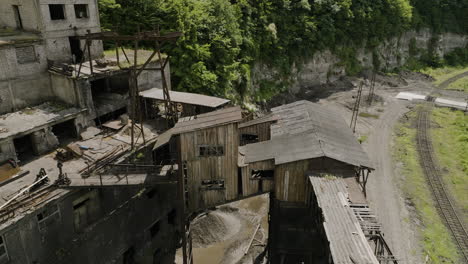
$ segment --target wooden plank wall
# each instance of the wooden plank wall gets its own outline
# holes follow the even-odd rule
[[[298,202],[308,204],[310,195],[311,187],[305,173],[329,173],[341,177],[354,177],[355,173],[354,170],[354,166],[343,163],[329,158],[324,157],[313,159],[300,161],[277,165],[275,171],[275,196],[279,201]]]
[[[240,135],[244,133],[253,134],[259,135],[258,136],[258,138],[259,142],[266,141],[271,139],[270,127],[272,123],[273,122],[265,122],[267,123],[263,123],[250,126],[241,128],[239,129],[239,133]]]
[[[181,150],[182,162],[187,162],[187,170],[189,197],[189,210],[194,211],[213,206],[227,201],[236,199],[238,195],[238,166],[237,168],[239,139],[237,123],[233,123],[216,127],[185,133],[180,135]],[[197,150],[199,145],[220,145],[224,146],[224,156],[197,157]],[[201,181],[209,179],[225,179],[225,190],[213,191],[201,190]]]
[[[251,170],[275,170],[274,160],[268,160],[266,161],[262,161],[248,164],[247,166],[241,168],[242,180],[242,186],[243,196],[249,196],[258,193],[259,185],[259,180],[255,180],[251,178]],[[273,191],[274,179],[269,180],[263,180],[262,186],[264,192]]]

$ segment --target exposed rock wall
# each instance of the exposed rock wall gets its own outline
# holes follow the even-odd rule
[[[397,37],[388,40],[380,44],[375,50],[374,58],[373,51],[365,48],[366,44],[356,52],[356,58],[364,69],[373,67],[373,58],[379,59],[381,70],[389,70],[403,66],[410,57],[410,48],[412,41],[418,49],[427,50],[432,40],[434,44],[434,50],[440,57],[458,47],[463,47],[468,44],[468,36],[449,33],[438,35],[432,34],[428,28],[420,31],[409,31]],[[346,74],[345,68],[341,63],[340,58],[329,50],[325,50],[320,52],[316,52],[314,56],[298,67],[293,66],[292,73],[292,83],[289,87],[290,91],[294,93],[298,92],[301,88],[331,82]],[[254,83],[262,82],[260,80],[275,80],[278,73],[264,65],[256,65],[253,70]]]

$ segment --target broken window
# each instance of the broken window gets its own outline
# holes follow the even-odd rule
[[[223,146],[215,145],[200,145],[198,149],[199,150],[198,155],[200,157],[219,156],[223,156],[224,154],[224,148]]]
[[[74,6],[76,18],[88,18],[88,5],[86,4],[75,4]]]
[[[242,133],[241,136],[240,141],[241,145],[243,145],[255,143],[259,141],[259,139],[258,135],[249,133]]]
[[[16,47],[16,52],[17,62],[20,64],[25,64],[27,63],[36,62],[37,60],[36,54],[34,46],[30,46]]]
[[[44,208],[41,212],[37,214],[37,219],[40,232],[41,231],[45,230],[46,227],[54,224],[60,221],[60,215],[59,210],[57,205],[52,206],[47,208]]]
[[[218,179],[214,180],[202,180],[202,188],[208,190],[225,189],[225,180],[223,179]]]
[[[7,249],[5,243],[4,237],[2,236],[0,236],[0,262],[3,263],[9,260]]]
[[[251,177],[254,179],[273,178],[274,174],[274,170],[252,170],[251,173]]]
[[[151,238],[153,238],[159,233],[160,229],[160,222],[159,220],[155,222],[149,229],[150,234]]]
[[[49,6],[50,16],[51,20],[61,20],[65,19],[65,14],[64,5],[62,4],[49,4]]]

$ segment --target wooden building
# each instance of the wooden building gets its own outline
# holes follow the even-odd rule
[[[271,201],[270,206],[270,257],[271,263],[294,263],[298,262],[313,263],[322,257],[320,250],[310,250],[310,244],[319,241],[317,237],[318,227],[313,225],[313,216],[310,209],[310,202],[313,195],[312,188],[307,175],[313,173],[327,177],[337,177],[345,179],[361,180],[363,186],[372,167],[367,156],[342,117],[322,106],[306,101],[300,101],[272,109],[272,114],[277,117],[276,122],[270,125],[271,140],[246,145],[242,147],[243,156],[242,180],[261,175],[270,178],[274,189],[270,195]]]
[[[165,146],[170,152],[175,153],[176,158],[179,162],[181,170],[185,179],[186,193],[185,199],[188,212],[194,212],[235,200],[239,197],[238,180],[238,149],[239,143],[238,124],[242,119],[242,113],[240,107],[232,107],[182,119],[172,128],[160,136],[157,140],[154,149],[156,153],[162,151]]]

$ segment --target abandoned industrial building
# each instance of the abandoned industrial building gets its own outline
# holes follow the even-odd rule
[[[301,101],[276,107],[263,117],[253,118],[227,99],[171,90],[168,56],[162,55],[157,47],[154,51],[121,48],[118,42],[123,40],[171,42],[183,33],[175,32],[160,36],[159,31],[137,33],[132,36],[122,36],[112,32],[101,32],[96,0],[68,1],[26,0],[8,0],[0,2],[0,28],[11,29],[0,32],[0,206],[0,263],[174,263],[177,248],[183,247],[183,263],[193,263],[189,222],[202,211],[231,202],[263,194],[270,194],[268,263],[397,263],[383,237],[380,225],[367,204],[365,194],[367,178],[372,176],[373,165],[341,116],[322,106],[308,101]],[[113,41],[118,43],[111,53],[103,51],[103,41]]]

